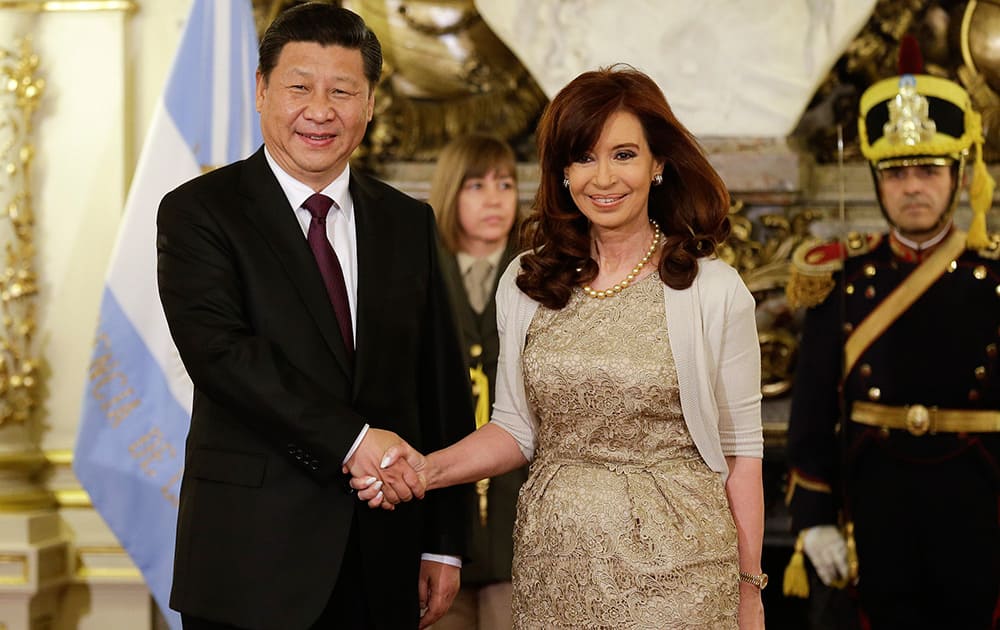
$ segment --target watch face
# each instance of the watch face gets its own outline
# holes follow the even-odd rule
[[[762,590],[768,585],[768,576],[764,572],[758,575],[740,572],[740,579],[743,581],[758,587],[758,589]]]

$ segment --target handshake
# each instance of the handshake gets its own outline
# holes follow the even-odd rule
[[[357,449],[343,466],[343,472],[351,476],[348,484],[356,492],[359,499],[368,503],[369,507],[393,510],[398,503],[423,498],[429,488],[428,477],[429,473],[428,458],[417,451],[394,432],[373,428],[369,428]]]
[[[356,450],[343,466],[343,472],[351,476],[350,485],[357,493],[359,499],[368,502],[370,507],[391,510],[400,502],[423,498],[427,490],[474,482],[508,472],[528,463],[515,438],[506,430],[489,422],[456,443],[426,455],[421,454],[394,432],[370,428]]]

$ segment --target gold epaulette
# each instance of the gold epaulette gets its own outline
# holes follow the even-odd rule
[[[789,278],[786,288],[786,296],[788,304],[791,308],[812,307],[822,303],[834,288],[833,274],[842,268],[844,259],[868,253],[881,241],[882,235],[877,233],[867,234],[850,232],[845,241],[823,241],[812,238],[804,240],[793,252]]]
[[[993,260],[1000,260],[1000,233],[992,233],[988,235],[989,244],[984,248],[976,249],[975,251],[980,257]]]

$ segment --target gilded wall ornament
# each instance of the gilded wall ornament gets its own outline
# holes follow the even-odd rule
[[[45,82],[37,76],[39,60],[27,38],[16,42],[14,48],[0,48],[0,166],[5,177],[0,185],[0,206],[6,219],[5,251],[4,264],[0,271],[0,427],[12,423],[25,423],[36,416],[41,407],[43,388],[41,369],[42,360],[36,347],[38,280],[35,267],[34,216],[32,205],[31,168],[34,156],[32,118],[39,105]]]
[[[810,236],[810,223],[825,216],[822,211],[809,209],[795,211],[782,208],[772,213],[765,209],[754,217],[749,216],[742,202],[737,201],[730,208],[731,233],[728,240],[719,247],[719,257],[737,269],[757,301],[756,317],[761,350],[761,392],[766,397],[780,396],[791,390],[798,347],[799,321],[795,312],[789,307],[783,294],[790,275],[792,253],[801,242]]]

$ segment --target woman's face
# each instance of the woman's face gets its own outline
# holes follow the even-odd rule
[[[516,217],[518,199],[516,181],[511,174],[493,169],[481,177],[470,177],[464,181],[458,195],[457,204],[459,227],[459,247],[463,251],[477,257],[489,254],[505,244]]]
[[[647,206],[651,182],[655,174],[662,172],[663,162],[653,156],[640,121],[633,113],[619,110],[608,118],[595,145],[585,154],[568,166],[564,173],[569,182],[569,192],[578,209],[591,221],[592,229],[618,231],[647,230],[648,216]]]

